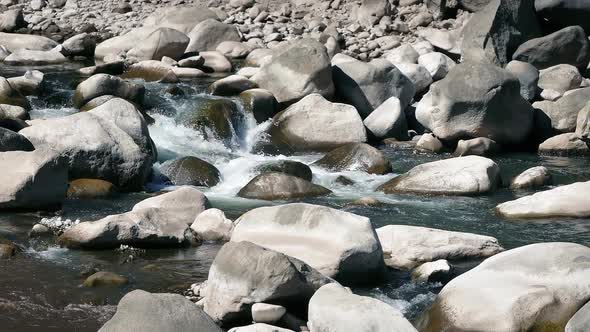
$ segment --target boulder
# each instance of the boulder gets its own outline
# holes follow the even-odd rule
[[[578,244],[568,243],[538,243],[510,250],[489,258],[478,266],[454,279],[444,287],[437,297],[433,305],[417,324],[418,330],[423,331],[563,331],[566,324],[573,314],[590,299],[590,281],[588,277],[590,270],[590,248]]]
[[[467,259],[487,257],[494,255],[504,250],[495,238],[476,234],[449,231],[423,227],[400,225],[389,225],[376,229],[379,240],[382,246],[386,265],[393,268],[403,270],[409,270],[428,262],[444,259]]]
[[[275,97],[279,103],[291,104],[311,94],[321,94],[323,97],[330,98],[334,95],[334,85],[332,79],[332,71],[328,54],[323,44],[311,39],[303,39],[291,42],[275,52],[269,62],[263,65],[258,73],[257,73],[250,79],[259,85],[258,86],[271,92]],[[301,59],[308,59],[302,63]]]
[[[411,272],[411,278],[416,281],[423,282],[434,282],[438,281],[445,282],[451,279],[453,272],[453,268],[446,259],[436,260],[438,261],[428,262],[420,265]]]
[[[298,177],[307,181],[312,181],[312,171],[309,166],[300,162],[288,160],[281,160],[277,161],[271,162],[258,166],[255,170],[258,174],[273,172],[282,173]]]
[[[283,317],[286,312],[286,308],[282,306],[264,303],[255,303],[252,307],[252,317],[254,322],[259,323],[267,323],[272,324],[278,321]]]
[[[261,67],[266,64],[270,62],[274,54],[273,50],[266,48],[259,48],[255,49],[249,53],[244,62],[245,66],[257,67]]]
[[[60,64],[65,62],[68,60],[62,54],[56,51],[45,51],[35,50],[21,49],[14,52],[5,58],[3,62],[7,65],[29,65],[34,66],[49,65]]]
[[[499,215],[508,218],[556,218],[560,217],[583,218],[590,216],[590,196],[585,195],[590,192],[590,181],[588,182],[577,182],[572,184],[560,186],[553,189],[540,192],[498,205],[496,209]]]
[[[123,190],[140,190],[151,172],[152,165],[156,158],[156,150],[150,137],[146,122],[143,116],[132,104],[116,97],[91,111],[73,114],[65,117],[32,121],[32,126],[22,129],[19,133],[26,137],[37,147],[46,146],[54,150],[56,154],[64,157],[68,165],[70,177],[74,179],[81,178],[103,179],[112,183]]]
[[[221,23],[215,19],[207,19],[196,25],[188,35],[190,42],[186,48],[186,52],[215,51],[220,44],[225,41],[230,41],[241,42],[241,36],[236,27],[230,24]]]
[[[540,110],[543,114],[546,117],[550,120],[551,126],[557,133],[570,133],[575,131],[576,129],[578,115],[588,102],[590,98],[590,88],[585,88],[572,91],[555,102],[549,101],[533,102],[533,107]]]
[[[251,47],[248,45],[238,41],[223,41],[217,45],[215,50],[221,53],[227,57],[231,59],[241,59],[246,58],[251,51]]]
[[[117,191],[117,188],[111,183],[107,181],[96,179],[75,179],[77,180],[70,181],[68,186],[67,197],[70,198],[97,198],[110,196],[112,194]]]
[[[432,85],[433,79],[429,71],[423,66],[418,64],[413,64],[406,63],[395,65],[402,73],[406,77],[412,82],[415,88],[416,94],[420,94],[429,88],[431,83]]]
[[[427,69],[431,76],[434,81],[436,81],[444,78],[448,73],[456,64],[451,58],[442,53],[436,52],[431,52],[420,56],[417,63]]]
[[[79,70],[80,73],[86,76],[92,76],[96,74],[102,74],[119,75],[123,74],[126,68],[126,63],[123,61],[112,62],[108,63],[100,64],[93,66],[81,68]]]
[[[278,102],[272,93],[264,89],[250,89],[240,93],[239,96],[245,111],[251,113],[254,117],[257,123],[261,123],[266,121],[274,116],[278,109]]]
[[[23,107],[11,105],[4,104],[0,104],[0,121],[3,120],[29,120],[29,114]]]
[[[24,19],[23,14],[21,9],[10,9],[12,10],[7,10],[0,14],[0,32],[13,32],[17,30],[22,28],[26,28],[27,23]]]
[[[126,54],[130,50],[139,45],[153,32],[158,29],[155,27],[142,27],[140,28],[136,28],[125,34],[108,39],[98,44],[95,50],[95,58],[98,60],[102,60],[109,56],[117,56]]]
[[[199,213],[190,227],[192,231],[196,234],[198,240],[207,241],[229,241],[234,227],[233,222],[225,217],[224,212],[218,209],[211,208]]]
[[[165,80],[169,77],[184,78],[190,79],[208,76],[202,70],[194,68],[175,67],[166,64],[160,61],[151,60],[147,60],[131,65],[122,77],[133,79],[136,78],[144,79],[146,81],[161,81]]]
[[[530,168],[517,175],[512,181],[510,185],[510,189],[533,189],[545,186],[552,182],[552,177],[549,171],[546,167],[542,166],[538,166],[536,167]]]
[[[197,24],[209,19],[219,19],[215,12],[203,6],[171,6],[155,11],[148,17],[143,22],[144,27],[161,28],[168,28],[175,29],[185,34],[189,34]]]
[[[408,126],[405,114],[403,111],[400,100],[396,97],[392,97],[388,99],[367,116],[363,122],[365,126],[371,134],[377,138],[393,138],[401,140],[408,140]]]
[[[209,187],[213,187],[218,184],[222,176],[216,167],[205,161],[196,157],[189,156],[187,157],[183,157],[168,161],[162,164],[160,171],[166,178],[169,181],[174,185],[185,185]]]
[[[586,34],[590,33],[590,23],[587,18],[590,13],[590,3],[582,0],[535,0],[535,8],[538,16],[547,28],[554,31],[560,29],[571,26],[579,25],[585,29]]]
[[[473,139],[467,140],[460,140],[457,145],[454,155],[458,157],[470,155],[475,155],[482,156],[493,155],[501,149],[496,142],[488,138],[482,137]]]
[[[348,143],[365,142],[367,139],[365,127],[356,109],[352,106],[344,104],[332,103],[319,94],[311,94],[273,117],[273,124],[271,128],[271,140],[275,145],[286,146],[295,151],[313,151],[330,150]]]
[[[122,276],[111,272],[105,271],[100,271],[95,273],[90,276],[83,282],[83,286],[86,287],[114,286],[119,286],[124,285],[128,283],[128,279]]]
[[[256,323],[251,325],[236,327],[231,329],[227,332],[295,332],[295,331],[288,329],[278,327],[262,323]]]
[[[15,151],[32,151],[35,149],[32,143],[28,139],[14,131],[0,127],[0,152]]]
[[[403,44],[387,53],[385,56],[385,58],[396,66],[400,64],[417,64],[420,55],[414,48],[411,44]]]
[[[374,298],[356,295],[349,290],[337,284],[329,284],[322,287],[314,294],[309,303],[309,311],[308,324],[311,331],[337,332],[342,331],[369,332],[384,332],[388,331],[405,332],[418,332],[406,318],[402,313],[390,305]]]
[[[363,171],[372,174],[386,174],[392,171],[390,162],[381,151],[365,143],[351,143],[342,146],[331,151],[319,160],[313,164],[334,172],[350,171]]]
[[[235,103],[228,99],[208,99],[198,105],[198,110],[191,114],[188,120],[188,125],[193,128],[202,132],[207,138],[211,135],[218,139],[225,140],[230,140],[233,136],[235,131],[238,127],[241,114],[240,113]]]
[[[81,56],[91,58],[93,58],[96,47],[96,41],[95,37],[87,33],[81,33],[70,38],[63,42],[61,46],[61,53],[65,56],[71,57],[76,56]]]
[[[500,182],[500,170],[497,164],[491,160],[480,156],[467,156],[436,161],[422,164],[380,186],[378,190],[388,193],[409,193],[435,195],[477,195],[486,194],[495,190]]]
[[[420,137],[417,141],[415,146],[416,150],[424,152],[442,153],[444,149],[443,143],[436,137],[430,133],[425,133],[427,134],[420,135]]]
[[[585,70],[590,62],[590,43],[583,28],[579,26],[571,26],[548,35],[527,41],[520,45],[513,55],[513,59],[529,63],[540,69],[544,69],[550,67],[561,64],[568,64],[576,67],[581,70]]]
[[[322,186],[314,184],[301,178],[283,173],[272,172],[270,173],[264,173],[259,175],[254,178],[239,191],[237,195],[244,198],[266,200],[288,200],[328,195],[333,192]]]
[[[344,102],[352,105],[356,108],[363,118],[368,116],[371,112],[381,105],[391,97],[399,98],[402,110],[408,106],[414,96],[416,90],[411,80],[404,76],[401,71],[388,61],[381,59],[377,59],[367,63],[356,60],[350,60],[339,63],[337,62],[333,64],[333,80],[336,87],[336,94],[338,98]]]
[[[346,283],[370,283],[379,278],[383,268],[383,256],[380,244],[368,218],[318,205],[297,203],[277,206],[257,208],[245,213],[235,222],[236,226],[231,238],[231,242],[249,241],[270,249],[295,257],[305,262],[325,275]]]
[[[38,149],[31,152],[20,151],[6,152],[0,152],[0,179],[3,189],[0,195],[0,209],[37,209],[54,208],[60,205],[65,198],[67,187],[68,172],[66,164],[50,150]]]
[[[579,88],[582,82],[582,76],[576,67],[565,64],[563,65],[557,65],[540,71],[538,86],[543,89],[556,91],[562,95],[567,91]]]
[[[216,81],[209,86],[209,91],[212,95],[225,96],[233,96],[238,95],[244,91],[257,88],[257,84],[251,81],[247,78],[239,75],[231,75]]]
[[[564,133],[550,138],[541,143],[538,150],[540,154],[547,155],[567,156],[580,155],[590,155],[590,148],[587,143],[574,133]]]
[[[520,83],[520,92],[522,97],[529,102],[533,100],[537,95],[539,76],[539,70],[529,63],[513,60],[508,63],[505,69],[512,74],[517,77]]]
[[[494,64],[503,67],[510,61],[518,46],[530,39],[540,37],[540,27],[534,9],[534,0],[491,0],[488,5],[480,11],[475,13],[463,29],[463,39],[461,50],[463,61],[469,62]]]
[[[196,329],[200,332],[223,332],[207,314],[183,296],[178,294],[154,293],[149,293],[142,290],[135,290],[128,293],[120,300],[115,315],[100,328],[98,332],[118,332],[129,331],[131,328],[138,331],[153,332],[169,332],[192,331]]]
[[[44,74],[37,70],[30,70],[25,72],[24,76],[19,76],[8,78],[7,80],[10,84],[10,86],[24,96],[36,95],[40,93],[44,78]]]
[[[454,67],[444,79],[432,84],[429,92],[420,102],[416,110],[416,117],[420,124],[431,131],[434,135],[443,141],[455,142],[461,139],[484,137],[491,139],[501,144],[515,144],[524,142],[528,137],[533,124],[533,108],[520,94],[520,84],[518,79],[507,71],[490,64],[463,63]]]
[[[169,28],[159,28],[152,32],[143,40],[139,44],[132,48],[127,53],[127,59],[136,62],[147,60],[160,60],[165,56],[169,57],[175,60],[180,59],[185,52],[190,40],[185,34],[177,30]]]
[[[30,50],[44,51],[48,51],[59,45],[56,42],[48,38],[42,36],[21,34],[0,32],[0,44],[6,47],[10,52],[14,52],[25,49]]]
[[[582,332],[590,330],[590,302],[589,302],[579,310],[576,313],[568,322],[565,328],[565,332]]]
[[[203,68],[204,72],[211,72],[220,73],[229,72],[233,69],[231,62],[221,53],[217,51],[208,51],[206,52],[200,52],[199,55],[204,59]]]
[[[189,227],[198,215],[210,207],[209,201],[201,192],[192,187],[184,186],[174,191],[144,200],[135,205],[131,211],[116,215],[111,215],[96,221],[81,222],[68,229],[58,238],[58,242],[63,246],[70,248],[93,249],[107,249],[118,248],[121,244],[141,248],[180,247],[191,244],[193,238]]]
[[[391,6],[389,2],[384,0],[362,0],[360,6],[356,10],[356,14],[358,22],[362,25],[367,27],[371,27],[377,23],[382,17],[391,14]]]
[[[289,308],[301,309],[301,305],[307,303],[315,291],[332,280],[323,276],[313,268],[297,259],[271,249],[267,249],[250,242],[227,242],[219,251],[210,268],[204,299],[204,311],[223,326],[236,322],[252,321],[251,309],[253,304],[262,302],[282,305]]]
[[[26,110],[30,109],[30,104],[26,97],[21,94],[18,90],[13,87],[7,79],[0,77],[0,104],[16,106],[24,108]]]
[[[142,104],[145,91],[145,87],[139,84],[128,82],[118,77],[106,74],[96,74],[79,84],[76,88],[73,98],[74,107],[80,108],[92,99],[106,95],[112,95],[138,104]]]

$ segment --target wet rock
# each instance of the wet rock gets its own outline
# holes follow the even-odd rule
[[[590,301],[580,309],[576,313],[568,322],[565,328],[565,332],[582,332],[586,331],[590,329]]]
[[[145,92],[145,87],[139,84],[128,82],[118,77],[106,74],[97,74],[85,80],[77,86],[73,99],[74,106],[79,108],[94,98],[106,95],[112,95],[138,104],[142,103]]]
[[[390,305],[371,297],[355,295],[349,290],[337,284],[329,284],[320,288],[312,297],[309,304],[309,325],[311,331],[324,331],[328,332],[347,331],[369,332],[372,331],[385,331],[418,332],[406,318],[405,319],[402,313]]]
[[[496,207],[498,214],[507,218],[552,218],[563,217],[582,218],[590,216],[590,207],[589,203],[590,199],[587,195],[590,191],[590,182],[577,182],[569,185],[565,185],[507,202],[501,204]]]
[[[23,76],[12,77],[7,79],[13,89],[17,90],[21,94],[25,96],[36,95],[40,93],[42,85],[44,79],[44,75],[41,71],[33,70],[31,71],[26,71]]]
[[[590,88],[585,88],[572,91],[555,102],[545,101],[537,102],[533,103],[533,107],[540,110],[545,117],[549,119],[552,129],[559,133],[570,133],[576,131],[577,119],[578,115],[588,102],[590,95]]]
[[[279,160],[281,161],[270,162],[259,166],[254,170],[260,174],[274,172],[282,173],[298,177],[307,181],[312,181],[312,173],[311,169],[307,165],[300,162],[287,160]]]
[[[378,190],[388,193],[409,193],[435,195],[479,195],[486,194],[495,190],[500,181],[500,170],[497,164],[491,160],[480,156],[467,156],[431,162],[419,165],[413,168],[409,171],[389,181],[378,188]]]
[[[189,228],[198,214],[210,207],[209,201],[201,192],[192,187],[181,187],[174,191],[144,200],[135,205],[131,211],[117,215],[111,215],[99,220],[80,223],[66,230],[57,240],[60,244],[69,248],[94,249],[106,249],[117,248],[124,245],[140,248],[182,247],[190,244],[193,238]]]
[[[278,109],[278,103],[273,94],[267,90],[261,89],[250,89],[240,93],[239,96],[246,112],[252,113],[258,124],[266,121],[274,116]]]
[[[90,111],[78,113],[65,117],[33,121],[31,127],[24,128],[19,132],[31,141],[36,147],[47,146],[54,150],[56,154],[64,158],[68,166],[70,179],[85,178],[102,179],[112,183],[122,190],[129,191],[142,189],[156,158],[156,150],[150,137],[146,121],[140,112],[130,103],[117,97]]]
[[[236,27],[232,25],[219,22],[215,19],[207,19],[196,25],[188,35],[190,42],[185,52],[215,51],[220,44],[225,41],[232,41],[239,42],[241,41],[241,37]]]
[[[381,59],[374,60],[369,63],[364,63],[354,59],[338,55],[334,57],[333,70],[333,78],[336,89],[336,94],[339,99],[354,106],[363,117],[367,116],[391,97],[397,97],[400,101],[402,111],[409,104],[415,93],[415,88],[412,82],[398,69],[388,61]]]
[[[8,80],[0,76],[0,104],[10,105],[15,106],[21,107],[26,110],[30,109],[30,105],[28,100],[19,91],[12,87]]]
[[[540,71],[538,86],[545,90],[553,90],[563,95],[566,92],[570,90],[579,88],[582,81],[582,77],[576,67],[569,65],[557,65]]]
[[[335,180],[335,182],[341,185],[346,186],[354,185],[355,183],[354,181],[347,177],[340,175]]]
[[[323,285],[333,281],[323,276],[310,266],[294,258],[271,249],[267,249],[250,242],[230,242],[224,245],[215,258],[209,271],[208,282],[205,292],[204,309],[207,314],[223,325],[241,321],[252,321],[251,307],[256,303],[269,302],[291,308],[296,303],[298,310],[307,303],[315,291]]]
[[[270,207],[265,207],[254,209],[244,214],[235,222],[236,226],[232,236],[231,242],[249,241],[270,249],[275,250],[302,260],[323,274],[343,282],[368,284],[380,278],[383,267],[383,259],[381,247],[374,231],[368,218],[322,206],[296,203]],[[295,235],[298,241],[291,241]]]
[[[445,282],[451,279],[453,271],[452,267],[447,260],[442,259],[432,262],[428,262],[421,265],[414,269],[411,274],[412,280],[423,282]]]
[[[389,161],[381,151],[365,143],[351,143],[340,147],[327,153],[324,157],[313,164],[335,172],[348,171],[363,171],[372,174],[385,174],[391,172],[391,165]]]
[[[333,149],[348,143],[363,142],[367,140],[365,128],[360,116],[354,106],[330,102],[318,94],[311,94],[276,115],[273,119],[273,124],[271,128],[271,138],[273,143],[278,146],[285,145],[296,151],[317,151]]]
[[[171,6],[153,12],[149,17],[144,20],[143,25],[146,27],[169,28],[178,30],[185,34],[189,34],[197,24],[209,19],[219,19],[215,12],[203,6]]]
[[[529,40],[520,45],[513,55],[513,59],[529,63],[540,69],[544,69],[550,67],[561,64],[568,64],[576,67],[582,70],[586,69],[590,60],[590,43],[583,29],[579,26],[571,26],[542,37]]]
[[[416,150],[426,152],[440,153],[444,151],[444,146],[440,140],[436,137],[430,133],[428,133],[420,136],[415,146]]]
[[[496,254],[504,250],[499,244],[497,239],[492,237],[468,233],[456,232],[423,227],[399,225],[389,225],[377,229],[376,231],[383,249],[386,265],[396,269],[409,270],[428,262],[444,259],[463,259],[488,257]]]
[[[510,250],[487,259],[478,266],[454,279],[444,287],[437,297],[433,305],[417,324],[418,329],[425,331],[463,330],[470,331],[511,331],[518,330],[541,331],[549,329],[562,330],[575,311],[590,299],[590,282],[587,277],[590,272],[590,248],[578,244],[568,243],[538,243]]]
[[[467,140],[460,140],[457,145],[454,155],[459,157],[464,156],[470,155],[485,156],[493,155],[501,149],[496,142],[488,138],[482,137],[473,139]]]
[[[247,90],[253,89],[257,88],[257,84],[251,81],[247,78],[239,75],[232,75],[216,81],[209,86],[209,90],[212,95],[225,96],[232,96],[237,95]]]
[[[351,206],[351,207],[355,206],[364,207],[374,207],[381,206],[383,203],[377,199],[372,197],[363,197],[347,204],[347,206]]]
[[[275,97],[279,103],[291,104],[311,94],[319,94],[327,98],[331,98],[334,93],[334,85],[332,81],[332,70],[330,64],[330,59],[324,46],[320,43],[314,40],[308,39],[304,39],[291,42],[275,52],[269,62],[263,65],[258,73],[254,75],[251,79],[261,87],[271,92]],[[308,60],[303,63],[301,61],[302,57]]]
[[[160,171],[173,185],[186,185],[197,186],[212,187],[218,184],[222,176],[216,167],[205,161],[196,157],[189,156],[187,157],[183,157],[168,161],[162,164]]]
[[[53,233],[50,229],[50,228],[42,224],[35,224],[29,233],[29,237],[37,237],[48,236],[53,235]]]
[[[128,279],[127,278],[111,272],[105,271],[101,271],[95,273],[90,276],[83,282],[83,286],[86,287],[119,286],[124,285],[128,283]]]
[[[579,155],[590,155],[590,148],[587,143],[582,140],[574,133],[567,133],[554,136],[548,139],[539,145],[539,153],[546,155],[570,156]]]
[[[99,330],[99,332],[119,332],[128,331],[130,326],[141,331],[152,332],[163,332],[190,331],[196,329],[203,332],[221,332],[222,330],[214,323],[212,319],[193,303],[181,295],[175,294],[165,294],[149,293],[142,290],[135,290],[126,294],[119,303],[115,315],[104,325]]]
[[[520,92],[522,97],[526,100],[530,102],[536,97],[538,88],[539,75],[539,71],[535,67],[528,63],[515,60],[509,62],[505,68],[508,71],[518,78],[521,86]]]
[[[366,127],[372,135],[378,138],[394,138],[402,140],[406,140],[408,138],[407,131],[407,122],[405,114],[402,109],[400,100],[396,97],[392,97],[388,99],[367,116],[363,122]]]
[[[0,198],[0,209],[37,209],[54,208],[60,205],[65,198],[68,175],[67,165],[50,150],[38,148],[31,152],[17,151],[0,153],[0,182],[3,188]]]
[[[11,130],[0,127],[0,152],[15,151],[32,151],[35,149],[32,143],[25,137]]]
[[[147,60],[160,60],[165,56],[176,60],[180,59],[185,52],[190,40],[187,36],[178,30],[167,28],[159,28],[152,32],[143,40],[139,44],[132,48],[127,53],[127,59],[136,62]]]
[[[21,34],[6,33],[0,32],[0,44],[6,47],[9,51],[14,52],[25,49],[29,50],[44,51],[48,51],[59,45],[56,42],[48,38],[42,36]]]
[[[552,181],[552,177],[549,171],[546,167],[542,166],[538,166],[526,170],[521,173],[514,178],[511,183],[510,188],[513,189],[529,189],[542,187],[551,183]]]
[[[199,55],[195,56],[193,56],[179,60],[178,62],[178,66],[185,68],[202,68],[205,62],[205,58]]]
[[[520,84],[518,79],[507,71],[492,65],[468,63],[463,63],[456,66],[443,80],[433,83],[428,94],[423,97],[416,110],[416,117],[420,124],[427,128],[437,137],[443,141],[455,141],[468,138],[487,137],[501,144],[508,144],[521,143],[527,139],[533,124],[533,108],[520,94]]]
[[[111,195],[117,191],[116,187],[110,182],[98,179],[77,179],[69,182],[68,188],[67,195],[68,198],[93,198],[106,197]]]
[[[81,56],[89,58],[93,58],[96,47],[96,39],[91,35],[87,33],[81,33],[70,38],[63,42],[61,52],[64,56],[72,57],[77,56]]]
[[[237,195],[244,198],[267,200],[286,200],[299,199],[309,197],[323,196],[332,193],[330,190],[322,186],[314,184],[301,178],[283,173],[278,173],[266,173],[258,175],[242,188]]]
[[[234,129],[237,128],[239,120],[239,112],[234,102],[227,99],[212,99],[204,102],[203,104],[199,105],[199,109],[193,114],[189,120],[189,125],[193,128],[199,130],[207,135],[207,132],[212,132],[213,135],[222,140],[229,140],[233,135]]]
[[[222,210],[211,208],[200,213],[190,227],[193,232],[197,235],[197,239],[205,241],[229,241],[234,227],[233,222],[226,217]]]
[[[15,51],[4,59],[4,63],[8,65],[29,65],[33,66],[48,65],[60,64],[66,62],[67,60],[62,54],[56,51],[48,51],[26,50],[23,49]]]
[[[264,303],[255,303],[252,307],[252,317],[254,322],[259,323],[265,323],[272,324],[280,320],[286,312],[286,308],[282,306]]]

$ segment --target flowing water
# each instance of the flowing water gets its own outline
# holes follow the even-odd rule
[[[0,213],[0,236],[16,243],[22,251],[13,259],[0,261],[0,331],[95,331],[111,317],[120,298],[131,289],[142,289],[153,292],[183,292],[193,283],[205,280],[211,263],[221,245],[207,244],[192,248],[168,250],[150,250],[131,252],[127,250],[91,251],[77,251],[59,248],[52,239],[29,239],[27,233],[41,219],[56,216],[34,213]],[[506,249],[537,242],[568,241],[590,245],[590,219],[575,220],[505,221],[496,216],[493,209],[497,204],[530,192],[514,193],[504,188],[491,195],[480,197],[430,197],[407,195],[387,195],[373,191],[377,186],[418,164],[449,157],[445,155],[418,154],[410,150],[396,150],[383,146],[383,150],[393,165],[394,174],[380,176],[354,171],[334,173],[312,166],[314,181],[332,190],[333,195],[304,201],[344,210],[369,217],[376,227],[391,224],[416,225],[495,236]],[[215,208],[222,209],[232,220],[252,208],[283,202],[266,202],[236,198],[237,191],[254,176],[253,168],[270,160],[285,159],[300,161],[309,164],[320,158],[320,154],[306,154],[294,156],[266,156],[249,152],[256,142],[266,139],[264,132],[270,123],[257,124],[250,115],[244,114],[230,141],[221,142],[182,124],[187,115],[198,111],[200,103],[214,97],[207,95],[206,88],[212,78],[180,83],[185,96],[173,96],[165,92],[167,85],[147,82],[146,111],[156,120],[150,127],[150,133],[159,150],[159,161],[154,167],[156,172],[161,162],[179,156],[193,155],[214,164],[221,171],[222,181],[214,188],[203,188]],[[432,301],[435,295],[443,286],[439,283],[415,283],[410,280],[408,273],[392,271],[382,284],[370,289],[355,289],[356,292],[376,297],[401,310],[411,319],[415,319]],[[584,158],[539,157],[533,154],[508,154],[493,158],[500,165],[505,182],[527,168],[539,165],[547,166],[553,174],[555,186],[590,179],[588,160]],[[46,84],[42,95],[31,98],[33,109],[31,116],[36,119],[66,116],[77,112],[69,102],[76,86],[82,79],[70,68],[45,68]],[[127,211],[136,203],[150,196],[150,192],[168,189],[162,183],[152,182],[147,185],[146,193],[122,194],[107,199],[67,200],[60,214],[62,219],[96,220],[107,215]],[[93,268],[111,271],[128,277],[130,281],[126,287],[89,289],[80,286],[87,272]],[[386,204],[379,207],[350,207],[346,204],[364,196],[373,196]],[[25,69],[0,67],[0,76],[14,76],[22,74]],[[353,186],[344,186],[335,181],[340,174],[356,181]],[[477,262],[457,262],[460,272],[473,267]]]

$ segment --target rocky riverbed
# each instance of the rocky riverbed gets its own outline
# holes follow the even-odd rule
[[[590,138],[590,5],[577,0],[419,0],[305,1],[252,0],[166,1],[1,0],[0,9],[0,330],[20,331],[485,331],[584,332],[590,330]]]

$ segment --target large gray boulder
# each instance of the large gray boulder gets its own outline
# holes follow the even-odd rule
[[[120,300],[115,315],[99,329],[99,332],[129,332],[134,331],[157,332],[186,332],[198,330],[200,332],[220,332],[222,331],[209,316],[191,302],[181,295],[177,294],[157,293],[149,293],[142,290],[135,290],[128,293]]]
[[[130,50],[139,45],[152,33],[158,29],[157,27],[143,27],[139,28],[136,28],[125,34],[108,39],[98,44],[95,50],[95,58],[98,60],[102,60],[109,55],[125,55]]]
[[[424,263],[431,262],[442,259],[459,259],[482,258],[494,255],[504,250],[499,244],[497,239],[492,237],[469,233],[455,232],[424,227],[400,225],[389,225],[376,229],[378,237],[383,249],[386,265],[393,268],[403,270],[410,270]]]
[[[417,324],[419,331],[553,331],[563,331],[566,324],[573,314],[590,299],[590,248],[579,244],[567,243],[539,243],[510,250],[496,255],[486,260],[478,266],[456,278],[446,285],[438,295],[433,305]]]
[[[324,196],[332,193],[332,191],[320,185],[314,184],[306,180],[299,177],[283,173],[274,172],[260,174],[254,178],[239,191],[237,195],[244,198],[266,200],[290,200],[311,197]]]
[[[150,137],[146,122],[141,114],[132,104],[119,98],[115,98],[90,111],[59,118],[31,121],[32,126],[22,129],[19,133],[29,139],[36,147],[47,146],[66,159],[69,166],[69,174],[71,178],[91,178],[107,180],[123,190],[137,190],[142,189],[146,179],[151,172],[152,165],[156,158],[156,150]]]
[[[480,63],[488,63],[501,66],[505,66],[511,59],[518,46],[530,39],[540,36],[540,29],[534,9],[534,0],[492,0],[485,8],[474,14],[463,30],[463,40],[461,48],[461,53],[464,61]]]
[[[363,118],[367,116],[391,97],[397,97],[400,101],[402,111],[408,106],[415,94],[415,89],[413,84],[401,71],[388,61],[383,59],[379,59],[366,63],[342,55],[337,55],[333,60],[332,73],[338,99],[355,106]]]
[[[38,149],[31,152],[20,151],[6,152],[0,152],[0,181],[3,189],[0,194],[0,209],[33,209],[54,208],[60,205],[65,198],[67,189],[68,173],[67,165],[50,149]]]
[[[395,178],[380,186],[378,190],[388,193],[409,193],[435,195],[477,195],[486,194],[495,190],[500,182],[500,170],[497,164],[490,159],[478,156],[466,156],[431,162],[419,165],[413,168],[409,171]]]
[[[11,54],[5,58],[3,62],[7,65],[28,65],[35,66],[48,65],[52,65],[64,63],[67,61],[67,58],[59,52],[51,50],[49,51],[33,50],[24,49],[15,51]]]
[[[539,74],[539,70],[531,64],[521,61],[513,60],[508,63],[505,69],[512,74],[517,77],[520,83],[520,92],[522,97],[526,100],[530,102],[537,96],[538,88]]]
[[[393,138],[401,140],[408,140],[408,126],[406,116],[402,108],[400,100],[396,97],[391,97],[378,107],[365,118],[363,122],[369,132],[377,138]]]
[[[289,43],[275,52],[269,62],[263,65],[257,73],[250,79],[259,85],[258,86],[271,92],[275,97],[279,103],[291,104],[311,94],[317,93],[327,98],[331,98],[334,93],[334,85],[332,79],[332,71],[328,54],[324,45],[317,41],[310,39],[303,39],[295,41]],[[301,61],[301,59],[306,59],[306,61]]]
[[[538,16],[545,26],[550,29],[556,30],[574,25],[578,25],[584,28],[587,34],[590,33],[590,22],[588,19],[588,15],[590,15],[590,3],[584,0],[535,0],[535,8]]]
[[[579,68],[581,70],[585,70],[590,62],[590,43],[583,29],[579,26],[571,26],[543,37],[532,39],[520,45],[513,55],[513,59],[529,63],[540,69],[544,69],[550,67],[560,64],[569,64]]]
[[[563,217],[582,218],[590,216],[590,195],[590,182],[577,182],[572,184],[561,186],[548,190],[540,192],[498,205],[496,209],[501,216],[509,218],[554,218]]]
[[[215,51],[220,44],[225,41],[241,42],[241,37],[237,28],[233,25],[220,22],[214,19],[208,19],[196,25],[188,35],[190,42],[186,48],[186,52]]]
[[[570,92],[555,102],[549,101],[533,102],[533,107],[540,110],[550,121],[552,129],[559,133],[567,133],[574,132],[576,129],[578,115],[588,102],[590,98],[590,88],[582,88]]]
[[[82,56],[92,58],[94,54],[96,47],[96,41],[95,37],[90,34],[86,33],[82,33],[72,37],[68,39],[62,43],[60,52],[64,55],[69,57],[78,56]]]
[[[308,324],[310,331],[335,332],[344,331],[367,332],[418,332],[411,323],[406,319],[402,313],[390,305],[372,297],[355,295],[349,290],[338,284],[333,283],[323,286],[314,294],[309,303],[308,318]]]
[[[299,260],[276,251],[262,247],[250,242],[230,242],[224,245],[218,253],[211,266],[206,287],[204,291],[204,311],[215,320],[223,325],[243,321],[252,321],[251,308],[253,304],[263,302],[283,305],[298,310],[307,303],[315,291],[332,280],[323,276],[316,270]]]
[[[385,174],[391,172],[391,165],[389,161],[381,151],[365,143],[352,143],[343,146],[331,151],[313,164],[325,168],[329,170],[338,172],[345,171],[364,171],[370,174]]]
[[[16,90],[21,94],[25,96],[38,95],[41,91],[42,86],[44,79],[44,75],[41,71],[35,70],[26,71],[24,75],[8,78],[7,80],[12,88]]]
[[[579,310],[576,313],[568,322],[565,328],[565,332],[582,332],[590,330],[590,302],[589,302]]]
[[[209,19],[219,20],[218,16],[211,10],[202,6],[173,6],[155,11],[143,21],[143,27],[160,28],[169,28],[178,30],[185,34],[189,34],[197,24]]]
[[[89,221],[80,223],[66,230],[57,240],[60,244],[69,248],[94,249],[108,249],[117,248],[121,245],[126,245],[143,248],[180,247],[189,245],[194,239],[189,227],[198,215],[210,207],[210,203],[202,193],[193,187],[181,187],[174,191],[144,200],[135,205],[131,211],[116,215],[111,215],[96,221]]]
[[[454,155],[459,157],[463,156],[472,155],[477,155],[482,156],[491,155],[499,151],[500,149],[497,143],[494,141],[484,137],[474,138],[476,139],[464,140],[460,140],[457,144]]]
[[[518,79],[507,71],[493,65],[485,64],[463,63],[458,65],[442,80],[432,84],[429,92],[420,102],[416,111],[416,117],[419,122],[441,140],[455,142],[460,139],[483,137],[489,138],[501,144],[516,144],[524,142],[528,137],[533,124],[533,107],[520,95],[520,84]]]
[[[365,142],[367,138],[365,127],[360,116],[354,107],[346,104],[332,103],[319,94],[311,94],[273,117],[271,129],[271,140],[275,145],[288,147],[294,151],[316,151],[329,150],[350,143]]]
[[[179,60],[185,52],[190,40],[185,34],[177,30],[169,28],[158,28],[158,29],[149,34],[144,40],[127,52],[127,59],[136,62],[147,60],[160,60],[165,56],[177,60]]]
[[[383,256],[381,246],[368,218],[322,206],[307,204],[296,203],[270,207],[265,207],[254,209],[244,214],[235,221],[236,226],[231,238],[232,242],[248,241],[302,260],[325,275],[344,282],[361,283],[369,283],[379,278],[383,268]]]
[[[126,81],[118,77],[106,74],[96,74],[85,80],[77,86],[73,98],[73,103],[75,107],[80,108],[93,99],[101,96],[110,95],[118,97],[140,104],[143,100],[145,92],[145,87],[142,85]]]
[[[21,28],[25,28],[27,26],[27,22],[24,20],[23,13],[21,9],[10,9],[12,10],[7,10],[0,14],[0,32],[12,32]]]
[[[58,43],[48,38],[42,36],[34,35],[19,34],[9,33],[0,32],[0,44],[6,47],[9,51],[13,52],[24,49],[33,50],[44,51],[48,51],[58,46]]]
[[[537,166],[528,169],[519,174],[511,181],[510,188],[513,189],[525,189],[538,188],[546,185],[552,183],[552,175],[546,167],[542,166]]]
[[[11,130],[1,127],[0,128],[0,152],[15,151],[33,151],[34,147],[30,141],[23,136]]]

